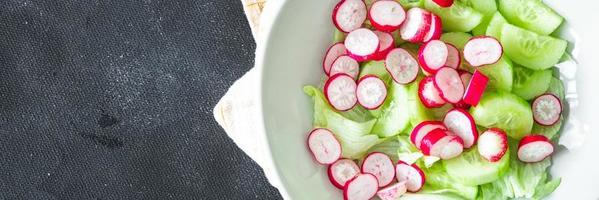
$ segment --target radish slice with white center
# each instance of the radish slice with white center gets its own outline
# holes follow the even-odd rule
[[[464,47],[464,58],[471,66],[476,67],[492,64],[496,63],[501,57],[503,53],[502,47],[499,41],[492,37],[486,36],[482,36],[480,37],[475,37],[469,40]]]
[[[338,29],[343,32],[347,33],[357,29],[361,27],[367,17],[367,11],[366,4],[361,0],[341,0],[334,8],[332,16],[333,22]]]
[[[378,36],[372,31],[368,29],[364,28],[354,30],[347,35],[344,43],[347,50],[350,56],[355,59],[359,62],[364,61],[369,59],[376,54],[380,46]]]
[[[508,148],[507,138],[506,134],[503,130],[496,128],[491,128],[481,134],[478,140],[478,150],[479,154],[487,160],[491,162],[495,162],[499,161],[503,157],[506,152]]]
[[[530,135],[523,137],[519,144],[518,151],[518,157],[521,161],[529,163],[538,162],[543,160],[552,154],[554,150],[554,148],[549,139],[543,135]]]
[[[398,30],[400,26],[404,21],[406,17],[406,14],[403,8],[398,2],[394,1],[377,1],[372,4],[368,13],[368,17],[373,27],[380,31],[391,32]]]
[[[442,159],[450,159],[455,157],[462,153],[463,149],[463,141],[460,137],[450,134],[448,130],[436,129],[429,133],[422,139],[421,144],[421,149],[423,154],[438,157]]]
[[[424,121],[420,123],[412,130],[412,131],[410,135],[410,139],[413,144],[419,149],[421,148],[421,144],[422,138],[428,134],[430,132],[436,129],[447,130],[447,129],[442,122],[436,121]]]
[[[333,63],[331,67],[330,74],[330,76],[333,76],[337,74],[343,73],[348,75],[355,79],[358,77],[359,71],[359,63],[354,59],[349,56],[345,55],[342,55],[337,58]]]
[[[453,103],[458,103],[462,98],[464,94],[465,89],[461,79],[458,73],[455,69],[448,67],[443,67],[435,74],[434,79],[434,85],[440,92],[441,97],[448,102]]]
[[[371,174],[360,174],[353,179],[346,183],[343,193],[344,195],[344,200],[367,200],[375,196],[378,189],[378,185],[377,180],[375,176]]]
[[[377,178],[379,187],[384,187],[390,184],[394,180],[395,176],[395,168],[393,163],[391,159],[385,154],[378,152],[373,152],[366,156],[363,162],[361,167],[362,173],[366,173],[374,175]]]
[[[395,82],[402,84],[408,84],[414,81],[417,77],[420,68],[415,58],[407,51],[401,48],[395,48],[388,53],[385,61],[385,65],[386,69],[389,73]]]
[[[338,160],[341,156],[341,145],[335,137],[333,133],[327,129],[319,128],[312,130],[308,137],[308,144],[309,148],[317,162],[321,164],[330,164]]]
[[[381,60],[385,59],[387,55],[394,47],[395,41],[392,34],[387,32],[375,31],[373,32],[378,36],[379,40],[379,49],[376,54],[371,58],[374,60]]]
[[[461,64],[461,56],[459,51],[455,46],[451,44],[447,44],[448,52],[448,56],[446,61],[445,66],[450,67],[454,69],[458,69]]]
[[[454,134],[458,136],[463,140],[464,144],[464,148],[469,148],[473,146],[476,142],[478,137],[478,133],[473,117],[466,111],[459,108],[455,108],[447,112],[443,120],[444,125]]]
[[[415,7],[408,10],[406,14],[406,19],[402,24],[400,30],[400,35],[402,39],[413,43],[417,43],[422,42],[429,30],[431,25],[431,18],[429,12],[420,8]]]
[[[473,74],[467,87],[463,98],[463,102],[470,105],[474,106],[478,105],[479,102],[487,86],[489,79],[489,78],[479,71],[475,70],[474,74]]]
[[[327,51],[323,60],[323,69],[325,73],[325,74],[329,75],[330,70],[333,63],[339,56],[347,54],[347,51],[344,44],[340,42],[340,43],[333,44],[331,47],[329,47]]]
[[[467,87],[472,77],[472,74],[469,72],[461,70],[457,70],[460,75],[460,77],[464,86]],[[459,108],[466,109],[470,108],[470,105],[464,102],[463,98],[462,101],[461,99],[458,103],[452,104],[455,106],[453,107]]]
[[[560,102],[559,98],[552,94],[544,94],[535,98],[532,104],[533,117],[536,122],[541,125],[549,126],[553,125],[559,121],[561,115],[562,109],[561,100]]]
[[[398,182],[403,182],[405,181],[407,189],[407,191],[414,192],[418,192],[423,186],[425,182],[425,175],[421,169],[416,165],[415,164],[409,165],[403,161],[399,161],[395,168],[396,172],[396,175]]]
[[[435,87],[433,77],[424,77],[419,84],[419,98],[423,104],[425,106],[429,108],[437,108],[443,106],[446,102],[440,95],[439,90]]]
[[[406,183],[406,181],[402,181],[404,182],[399,182],[380,190],[377,192],[377,196],[382,200],[396,200],[400,198],[407,190]]]
[[[368,75],[361,78],[358,83],[356,91],[357,99],[360,105],[367,109],[372,110],[376,109],[382,105],[385,100],[387,96],[387,89],[385,83],[381,79],[376,76],[372,75]]]
[[[435,74],[437,70],[445,66],[447,59],[449,54],[447,45],[443,41],[437,40],[432,40],[425,44],[420,47],[418,57],[418,61],[425,71],[431,74]]]
[[[359,174],[360,174],[360,170],[357,164],[353,160],[349,159],[340,159],[335,162],[329,166],[327,171],[328,173],[329,179],[334,186],[342,190],[347,181],[351,180]]]
[[[453,5],[454,1],[455,0],[433,0],[434,4],[435,3],[441,7],[451,7]]]
[[[357,86],[354,78],[346,74],[336,74],[328,79],[324,87],[324,94],[331,105],[331,106],[340,111],[345,111],[350,109],[354,107],[357,102],[356,91]]]
[[[430,14],[431,18],[431,24],[429,30],[426,34],[423,39],[423,42],[428,42],[432,40],[436,40],[440,39],[442,32],[442,23],[441,18],[437,15],[432,13]]]

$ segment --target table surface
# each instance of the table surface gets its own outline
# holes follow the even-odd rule
[[[255,46],[239,0],[214,1],[172,0],[101,1],[97,0],[8,0],[0,2],[0,189],[0,199],[281,199],[277,190],[268,184],[260,168],[231,141],[213,119],[212,108],[231,84],[252,67]]]

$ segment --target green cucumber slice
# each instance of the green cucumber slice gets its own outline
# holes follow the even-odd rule
[[[465,5],[471,7],[476,10],[483,14],[484,16],[480,24],[473,29],[472,32],[475,36],[485,35],[487,27],[494,13],[497,12],[497,6],[495,0],[461,0]]]
[[[333,37],[333,43],[343,42],[345,40],[346,34],[342,32],[335,28],[334,30]]]
[[[549,35],[557,29],[564,19],[557,13],[541,1],[535,0],[498,0],[499,8],[500,11],[510,23],[524,28],[542,35]]]
[[[408,96],[408,90],[407,86],[395,83],[393,80],[388,91],[388,96],[381,108],[377,109],[379,112],[377,116],[377,121],[374,126],[372,130],[372,134],[377,134],[379,137],[384,138],[400,134],[410,123],[409,109]]]
[[[506,19],[502,16],[500,12],[496,12],[492,17],[490,21],[489,22],[488,26],[486,29],[486,35],[489,36],[496,37],[494,38],[500,39],[503,26],[503,25],[508,23]]]
[[[460,32],[449,32],[447,33],[443,33],[441,36],[440,40],[445,41],[443,42],[449,43],[453,45],[461,51],[462,51],[465,45],[472,37],[472,35],[468,33]]]
[[[529,135],[533,125],[533,119],[531,107],[525,100],[515,95],[508,92],[494,92],[486,91],[482,98],[477,106],[470,109],[470,112],[476,124],[487,128],[496,127],[505,131],[507,135],[515,139],[519,139],[527,135]]]
[[[405,10],[407,10],[414,7],[423,7],[423,0],[398,0],[398,1],[402,6]]]
[[[500,178],[509,168],[510,154],[508,150],[500,160],[496,162],[489,162],[478,153],[477,147],[473,147],[473,148],[463,153],[459,156],[455,158],[447,160],[443,160],[443,164],[448,174],[452,177],[454,181],[461,183],[465,185],[474,186],[492,182]]]
[[[484,74],[489,78],[488,88],[498,90],[502,90],[508,92],[512,90],[513,76],[513,69],[512,65],[513,65],[511,60],[504,55],[497,63],[480,67],[477,69]]]
[[[424,7],[428,10],[438,15],[442,18],[443,30],[451,32],[453,31],[460,32],[469,32],[478,25],[479,25],[482,19],[483,15],[479,12],[470,7],[469,7],[458,1],[454,1],[453,5],[447,8],[443,8],[438,5],[431,0],[424,0]]]
[[[361,78],[367,75],[374,75],[380,78],[385,82],[387,86],[389,86],[392,79],[390,75],[387,70],[386,70],[384,61],[369,61],[362,64],[359,76],[359,78]]]
[[[514,69],[514,81],[513,88],[512,92],[526,100],[530,100],[546,92],[552,79],[552,72],[550,69],[544,70],[531,70],[527,68],[516,66]]]
[[[565,52],[567,45],[567,41],[547,36],[542,36],[530,31],[525,30],[509,24],[503,24],[500,40],[503,46],[506,55],[507,55],[515,62],[534,70],[540,70],[550,68],[556,64]]]
[[[433,120],[434,118],[432,114],[430,109],[426,108],[422,103],[418,95],[418,89],[420,80],[422,80],[421,76],[414,81],[414,83],[410,84],[408,91],[408,99],[410,119],[411,125],[415,127],[416,126],[422,121]]]

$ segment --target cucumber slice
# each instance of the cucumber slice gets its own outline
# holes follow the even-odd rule
[[[477,26],[481,22],[483,15],[479,12],[465,5],[459,1],[455,1],[451,7],[445,8],[440,7],[439,5],[433,2],[433,0],[424,0],[424,7],[428,10],[440,16],[442,20],[443,28],[445,31],[468,32]]]
[[[564,119],[564,115],[562,115],[559,121],[555,124],[551,126],[546,126],[540,125],[535,123],[532,130],[532,133],[536,133],[544,135],[550,139],[553,139],[559,132],[560,131],[563,124]],[[553,77],[552,77],[550,82],[549,87],[546,93],[550,93],[555,95],[562,100],[562,104],[566,103],[565,102],[564,100],[565,98],[565,92],[563,83],[560,79]],[[566,105],[562,105],[563,108]]]
[[[334,30],[333,37],[333,43],[343,42],[345,40],[346,34],[342,32],[335,28]]]
[[[549,87],[552,77],[552,72],[550,69],[544,70],[531,70],[527,68],[516,66],[514,69],[514,81],[513,88],[512,92],[526,100],[530,100],[546,92]]]
[[[535,0],[498,0],[499,8],[500,11],[510,23],[524,28],[542,35],[549,35],[557,29],[564,19],[557,13],[541,1]]]
[[[496,37],[494,38],[500,39],[501,34],[503,25],[508,23],[504,17],[502,16],[500,12],[496,12],[492,17],[490,21],[489,22],[488,26],[486,29],[486,35],[489,36]]]
[[[440,40],[445,41],[443,42],[449,43],[453,45],[461,51],[462,51],[465,45],[472,37],[472,35],[468,33],[460,32],[450,32],[442,34]]]
[[[473,147],[473,148],[463,153],[459,156],[455,158],[447,160],[443,160],[443,164],[448,174],[457,182],[467,185],[474,186],[492,182],[501,177],[509,168],[510,155],[508,150],[500,160],[496,162],[489,162],[478,153],[477,147]]]
[[[500,39],[506,55],[507,55],[515,62],[534,70],[540,70],[550,68],[556,64],[565,52],[567,45],[567,41],[547,36],[542,36],[530,31],[525,30],[509,24],[503,24]]]
[[[470,109],[470,112],[474,119],[476,124],[487,128],[496,127],[505,131],[508,136],[515,139],[519,139],[529,134],[534,123],[530,104],[523,99],[513,94],[506,92],[494,92],[486,91],[482,98],[477,106]]]
[[[414,82],[410,84],[408,91],[408,104],[409,104],[408,108],[410,116],[410,121],[412,126],[417,126],[420,122],[429,120],[433,120],[434,118],[430,110],[423,105],[418,95],[418,90],[419,84],[418,84],[422,78],[423,77],[418,77]]]
[[[362,64],[359,76],[359,78],[361,78],[367,75],[374,75],[380,78],[385,82],[387,86],[389,86],[392,79],[390,75],[387,70],[386,70],[384,61],[369,61]]]
[[[478,11],[484,15],[483,19],[482,19],[481,23],[472,30],[472,33],[477,36],[484,35],[486,32],[487,27],[494,13],[497,12],[497,6],[495,0],[461,0],[464,4]]]
[[[402,6],[405,10],[407,10],[414,7],[423,7],[423,0],[397,0]]]
[[[479,67],[478,70],[485,74],[489,79],[488,88],[498,90],[502,90],[508,92],[512,90],[513,76],[513,69],[512,65],[513,65],[511,60],[504,55],[497,63],[490,65]]]
[[[481,23],[472,30],[473,35],[476,36],[482,36],[486,34],[486,30],[487,30],[489,24],[492,17],[493,16],[487,16],[485,15],[481,21]]]
[[[407,127],[410,122],[410,117],[408,112],[407,112],[409,104],[408,103],[408,91],[407,86],[398,84],[392,81],[388,91],[388,96],[381,108],[377,109],[379,112],[377,117],[377,121],[374,126],[372,130],[372,134],[377,134],[379,137],[384,138],[396,135],[400,133]]]

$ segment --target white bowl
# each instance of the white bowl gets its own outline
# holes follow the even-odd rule
[[[321,64],[324,51],[331,43],[334,26],[331,21],[331,12],[337,0],[273,0],[268,2],[262,23],[262,37],[256,53],[256,63],[261,77],[260,90],[260,111],[264,124],[259,124],[259,128],[264,128],[266,142],[272,157],[272,164],[276,170],[275,182],[281,182],[280,193],[288,199],[341,199],[341,192],[331,185],[326,174],[326,167],[316,164],[312,159],[306,148],[306,134],[312,127],[312,102],[302,91],[302,87],[307,84],[318,85],[323,75]],[[599,135],[594,131],[599,129],[599,108],[599,56],[598,52],[599,40],[599,2],[587,0],[575,2],[559,0],[546,0],[549,4],[568,20],[564,37],[576,43],[571,45],[575,59],[580,63],[575,81],[568,84],[569,92],[576,91],[578,95],[578,104],[570,113],[570,119],[577,119],[572,123],[568,123],[566,129],[576,140],[584,143],[571,150],[561,150],[555,158],[551,170],[553,177],[562,177],[562,183],[549,199],[599,199],[599,190],[596,183],[599,177]]]

